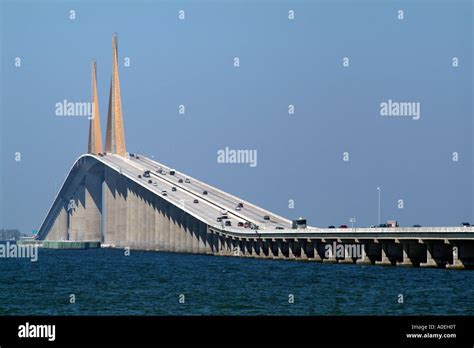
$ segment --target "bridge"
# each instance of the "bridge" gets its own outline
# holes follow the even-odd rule
[[[102,147],[96,76],[96,62],[92,61],[92,97],[93,107],[89,133],[88,153],[81,156],[75,161],[41,225],[37,238],[46,242],[96,242],[106,247],[248,257],[303,260],[327,262],[456,268],[474,268],[474,227],[404,227],[382,228],[320,228],[308,226],[295,226],[292,221],[273,213],[140,154],[126,153],[118,73],[118,53],[117,36],[112,38],[113,60],[108,113],[105,152]]]

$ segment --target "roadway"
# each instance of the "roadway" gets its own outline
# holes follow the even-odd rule
[[[238,222],[258,225],[261,230],[275,230],[277,226],[286,229],[291,229],[291,221],[263,209],[204,183],[180,172],[176,171],[175,175],[169,174],[171,168],[140,155],[138,159],[134,156],[126,158],[109,154],[101,158],[119,168],[120,172],[134,178],[151,191],[169,201],[176,206],[185,208],[208,224],[214,226],[218,226],[224,230],[235,229],[251,232],[251,228],[239,227]],[[222,209],[227,210],[231,227],[224,225],[224,219],[220,224],[217,220]],[[150,177],[142,177],[145,170],[150,170]],[[166,175],[161,174],[156,170],[160,168],[167,171]],[[235,210],[239,202],[243,204],[242,210]],[[271,220],[264,220],[263,215],[268,215]],[[162,193],[163,189],[168,193],[165,197]],[[177,191],[171,191],[174,186]],[[199,203],[193,203],[197,199]],[[181,178],[182,183],[178,182]],[[187,178],[190,182],[186,183]],[[204,195],[205,190],[208,194]]]

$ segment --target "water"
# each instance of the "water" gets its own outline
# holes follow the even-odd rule
[[[101,249],[73,251],[40,249],[38,261],[34,263],[26,259],[0,259],[0,315],[247,315],[474,315],[474,272],[431,269],[327,264],[278,260],[263,260],[166,253],[131,251],[131,256],[124,256],[123,250]],[[179,294],[185,294],[185,304],[179,304]],[[404,304],[398,304],[398,294],[404,294]],[[69,303],[71,293],[75,295],[76,304]],[[289,303],[289,294],[294,294],[294,303]]]

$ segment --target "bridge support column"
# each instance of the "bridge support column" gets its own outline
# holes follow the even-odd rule
[[[270,254],[269,241],[265,239],[266,240],[262,240],[261,248],[260,257],[266,258],[270,257]]]
[[[382,242],[381,255],[381,259],[380,261],[376,261],[376,264],[381,265],[392,265],[392,263],[389,257],[388,256],[388,244],[384,242],[383,244]]]
[[[287,240],[286,242],[288,245],[288,258],[291,259],[296,259],[296,257],[294,251],[295,247],[295,243],[294,240]]]
[[[275,244],[273,240],[269,239],[268,241],[267,239],[268,247],[268,257],[271,258],[275,258],[276,256],[274,251],[275,249]]]
[[[277,250],[277,258],[282,259],[284,258],[283,249],[283,241],[281,239],[277,239],[279,240],[276,240]]]
[[[470,241],[466,241],[462,243],[458,242],[450,242],[452,246],[451,248],[452,258],[452,263],[448,263],[446,267],[450,269],[463,269],[467,268],[470,269],[474,269],[474,242]]]
[[[378,261],[381,261],[382,249],[382,245],[376,241],[370,240],[366,240],[361,244],[362,246],[362,257],[356,260],[357,265],[358,264],[374,264]]]
[[[361,257],[356,260],[356,263],[359,264],[366,264],[364,265],[372,264],[372,263],[368,255],[369,244],[367,243],[368,244],[363,243],[365,244],[361,244]]]
[[[459,246],[457,245],[452,245],[452,263],[448,263],[446,267],[450,269],[464,269],[464,265],[461,260],[459,256]]]
[[[240,256],[247,256],[248,252],[247,245],[247,240],[245,238],[241,238],[239,242],[240,246]]]
[[[322,250],[320,251],[324,254],[323,261],[325,263],[337,263],[338,261],[336,255],[336,250],[333,250],[333,245],[334,247],[335,243],[327,242],[329,243],[321,243]]]
[[[398,261],[397,264],[399,266],[419,266],[426,252],[424,249],[424,245],[418,243],[413,241],[403,241],[403,247],[402,262]]]
[[[342,259],[338,259],[339,264],[340,263],[351,264],[355,263],[354,260],[355,255],[357,254],[357,250],[358,246],[354,243],[344,243],[346,244],[342,244],[344,258]]]
[[[436,258],[435,250],[437,249],[435,243],[433,242],[425,242],[426,246],[426,262],[420,263],[420,267],[434,267],[434,268],[442,266],[444,267],[446,263],[446,261],[444,262]]]
[[[396,242],[383,241],[381,244],[382,244],[381,251],[381,261],[376,261],[376,264],[381,265],[396,265],[396,262],[402,260],[403,255],[402,252],[403,252],[402,248],[400,244]]]
[[[101,173],[94,173],[90,172],[85,174],[85,201],[86,213],[85,234],[84,238],[87,240],[100,240],[101,219],[102,213],[102,186],[103,176]]]
[[[245,256],[248,257],[252,257],[253,251],[253,240],[251,239],[247,239],[247,238],[243,240],[244,244]]]
[[[233,236],[231,241],[232,245],[232,256],[240,256],[242,255],[240,239],[235,239]]]
[[[258,238],[255,242],[255,257],[265,256],[262,249],[263,249],[263,240],[260,238]]]
[[[313,252],[314,258],[313,256],[314,261],[321,262],[323,261],[324,256],[324,252],[322,252],[321,247],[322,244],[320,240],[314,240],[313,243]]]
[[[299,256],[300,259],[303,260],[308,260],[309,258],[308,253],[307,244],[310,244],[305,240],[299,240],[298,242],[300,247]]]
[[[302,256],[304,252],[304,254],[305,259],[309,260],[313,260],[314,258],[314,253],[313,255],[314,249],[313,241],[308,239],[309,240],[306,240],[302,241],[302,248],[305,250],[302,250]]]
[[[222,237],[224,240],[224,251],[225,255],[232,255],[233,253],[233,249],[232,238],[224,235]]]

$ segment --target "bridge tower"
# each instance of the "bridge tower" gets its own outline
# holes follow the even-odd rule
[[[88,153],[93,154],[103,153],[102,144],[101,128],[100,121],[100,117],[98,101],[97,87],[96,68],[96,62],[94,59],[91,64],[92,74],[92,113],[90,121],[89,132],[88,149]]]
[[[125,158],[126,154],[126,150],[123,123],[120,90],[118,71],[118,53],[117,36],[114,32],[112,39],[113,60],[112,58],[112,74],[110,88],[107,125],[106,136],[106,147],[105,152],[119,155]]]

